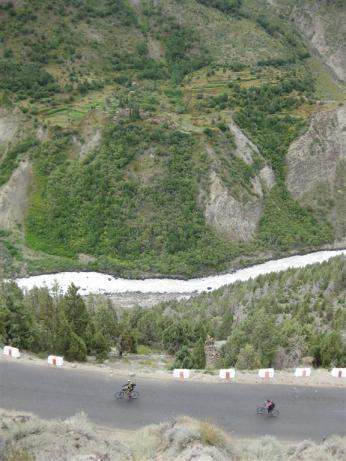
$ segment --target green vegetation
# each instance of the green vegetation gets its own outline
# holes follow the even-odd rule
[[[16,272],[17,268],[23,263],[23,256],[20,248],[19,247],[18,243],[11,233],[0,228],[0,276],[2,280],[5,277],[9,277]]]
[[[62,256],[75,257],[79,252],[113,260],[140,261],[152,268],[157,260],[164,271],[173,271],[180,266],[182,271],[190,273],[202,265],[206,267],[216,266],[225,261],[232,253],[245,251],[247,246],[235,245],[217,239],[206,225],[196,203],[196,184],[193,177],[192,150],[195,142],[191,136],[165,129],[151,128],[129,123],[123,123],[106,131],[104,141],[99,150],[91,154],[81,162],[68,159],[65,152],[70,139],[58,132],[56,140],[42,144],[35,155],[36,190],[33,195],[26,222],[28,244],[34,248]],[[142,171],[142,176],[138,177],[133,170],[140,157],[144,158],[150,150],[159,174],[152,175],[152,171]]]
[[[239,83],[231,81],[229,85],[231,92],[214,97],[210,97],[204,104],[208,107],[223,109],[227,107],[235,110],[235,120],[258,146],[264,156],[271,164],[280,180],[284,179],[284,167],[285,155],[290,144],[304,128],[304,123],[301,118],[292,116],[288,113],[301,105],[306,97],[311,96],[313,90],[311,77],[302,78],[296,73],[288,74],[280,78],[276,84],[265,84],[258,87],[242,88]]]
[[[12,92],[17,99],[24,99],[30,97],[37,99],[48,97],[58,91],[58,87],[51,75],[40,66],[34,63],[26,64],[7,59],[2,59],[0,62],[0,88]]]
[[[276,185],[271,192],[267,200],[265,209],[260,222],[259,234],[261,239],[267,244],[272,247],[277,247],[282,249],[289,248],[296,245],[301,246],[305,244],[316,246],[332,239],[332,230],[330,225],[326,221],[318,222],[311,212],[299,205],[299,203],[291,198],[285,188],[281,188]]]
[[[18,165],[20,160],[22,156],[33,148],[37,146],[38,142],[35,138],[29,138],[15,145],[12,149],[8,150],[0,161],[0,186],[6,183],[9,179],[12,173]]]
[[[316,90],[316,98],[323,100],[333,100],[341,102],[345,100],[345,87],[343,92],[343,89],[334,82],[330,75],[327,71],[323,66],[323,64],[316,59],[312,57],[307,60],[307,64],[309,68],[314,76],[316,83],[315,82]]]
[[[166,49],[166,57],[168,64],[168,69],[172,77],[175,82],[180,82],[185,75],[194,71],[208,64],[208,59],[205,53],[191,54],[191,51],[197,43],[196,39],[193,35],[192,31],[186,28],[182,28],[181,26],[175,26],[170,32],[170,33],[165,41]]]
[[[241,0],[196,0],[200,3],[205,5],[206,6],[218,9],[219,10],[224,13],[228,14],[235,15],[239,14],[239,11],[241,7]]]

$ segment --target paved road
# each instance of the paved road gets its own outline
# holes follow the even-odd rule
[[[120,387],[124,380],[99,373],[76,370],[46,368],[42,366],[24,364],[0,358],[0,407],[11,409],[31,411],[42,417],[49,418],[62,418],[70,416],[80,411],[86,412],[93,421],[102,425],[125,429],[136,429],[147,424],[158,423],[179,415],[186,415],[215,422],[236,435],[250,437],[269,434],[286,439],[297,439],[311,438],[318,440],[332,434],[346,435],[346,389],[274,385],[256,385],[185,382],[150,380],[143,378],[137,380],[140,397],[137,401],[115,401],[113,397],[114,391]],[[255,415],[253,410],[267,398],[271,398],[275,401],[280,412],[279,418],[268,418]]]

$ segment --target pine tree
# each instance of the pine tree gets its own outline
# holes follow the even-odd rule
[[[67,336],[67,346],[64,352],[65,358],[68,360],[73,361],[75,360],[81,362],[86,361],[87,353],[86,345],[83,340],[72,331],[71,330]]]
[[[110,343],[115,345],[119,334],[119,328],[117,319],[117,315],[111,304],[107,303],[108,304],[103,304],[97,307],[94,317],[94,322],[96,334],[99,333],[105,337],[106,341]]]
[[[3,342],[10,344],[17,347],[30,350],[35,341],[35,337],[36,325],[32,313],[26,304],[24,300],[23,292],[18,287],[15,283],[6,283],[0,286],[0,339],[2,336]]]
[[[82,298],[78,293],[78,288],[72,283],[69,287],[67,292],[62,301],[65,315],[70,324],[73,331],[76,335],[83,339],[87,339],[87,327],[90,320],[90,317],[85,304]]]
[[[204,342],[201,338],[196,344],[193,350],[192,355],[193,367],[196,369],[201,369],[205,368],[206,363],[206,359],[204,346]]]
[[[106,337],[100,332],[97,332],[94,337],[93,340],[93,347],[97,360],[101,361],[106,360],[110,351],[110,344]]]
[[[320,345],[320,352],[322,364],[323,366],[328,367],[333,365],[338,366],[346,366],[346,347],[343,342],[340,333],[337,331],[333,331],[324,335],[321,340]]]
[[[122,356],[124,352],[135,353],[137,352],[137,345],[135,337],[132,331],[125,325],[121,326],[120,327],[120,332],[118,338],[117,345],[118,353],[120,357]]]

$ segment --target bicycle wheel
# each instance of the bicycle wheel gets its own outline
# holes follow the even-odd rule
[[[139,396],[139,392],[134,390],[134,392],[133,390],[129,398],[132,399],[137,399]]]
[[[115,394],[115,398],[118,399],[123,399],[125,394],[124,391],[119,391],[121,392],[116,392]]]
[[[279,410],[275,409],[273,409],[269,414],[269,416],[273,417],[277,417],[279,414]]]
[[[256,413],[259,414],[263,414],[267,413],[267,409],[264,407],[259,407],[256,409]]]

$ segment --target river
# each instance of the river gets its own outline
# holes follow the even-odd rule
[[[147,279],[142,280],[117,278],[110,275],[93,272],[65,272],[27,277],[15,280],[20,288],[30,290],[35,286],[40,287],[45,286],[50,289],[57,283],[64,293],[72,282],[78,286],[81,294],[105,294],[117,299],[126,307],[135,304],[151,305],[156,302],[162,300],[183,297],[188,297],[201,292],[214,290],[222,286],[255,278],[260,275],[276,272],[284,271],[290,268],[300,268],[311,264],[320,263],[338,255],[346,255],[346,249],[341,250],[321,251],[303,255],[298,255],[269,261],[232,272],[200,278],[185,280],[163,278]],[[143,303],[139,302],[143,297]]]

